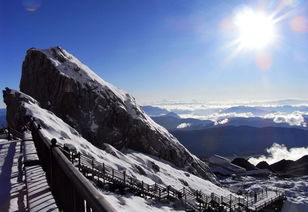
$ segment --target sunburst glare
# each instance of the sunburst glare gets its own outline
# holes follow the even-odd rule
[[[236,27],[239,37],[237,41],[241,49],[259,49],[264,48],[275,42],[277,36],[275,26],[275,22],[272,17],[262,12],[252,10],[252,9],[247,8],[237,13],[234,19],[234,24]]]

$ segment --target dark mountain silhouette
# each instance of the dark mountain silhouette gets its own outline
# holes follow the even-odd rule
[[[178,138],[180,142],[195,154],[202,156],[208,156],[216,154],[224,156],[232,156],[237,155],[241,156],[246,155],[263,154],[265,149],[270,147],[275,142],[280,144],[284,144],[287,148],[306,146],[308,138],[308,131],[300,129],[292,128],[269,127],[263,128],[259,128],[243,126],[238,127],[228,126],[201,130],[182,131],[178,130],[170,131],[174,136]]]
[[[286,160],[284,159],[271,165],[270,166],[271,169],[275,172],[279,173],[283,173],[287,171],[287,170],[291,168],[292,164],[295,162],[291,160]]]
[[[256,166],[257,168],[262,169],[266,169],[271,170],[270,166],[266,161],[263,161],[259,162]]]
[[[140,108],[142,108],[144,112],[150,116],[159,116],[164,115],[170,112],[169,110],[168,112],[168,110],[157,107],[151,106],[145,105],[147,106],[143,106]]]
[[[270,169],[284,177],[298,177],[308,175],[308,155],[307,155],[295,161],[290,160],[286,160],[284,159],[273,164],[269,166]]]
[[[236,158],[234,159],[230,162],[236,165],[246,169],[247,171],[256,170],[258,169],[255,166],[249,162],[244,158]]]
[[[182,130],[190,130],[203,129],[208,128],[214,126],[213,122],[209,120],[202,120],[190,118],[183,119],[179,117],[175,117],[174,115],[170,115],[170,113],[166,114],[168,115],[159,116],[155,117],[156,116],[151,117],[155,122],[164,127],[168,130],[175,130],[180,124],[185,123],[189,124],[189,126],[179,129]]]
[[[177,114],[173,112],[170,112],[165,115],[167,116],[171,116],[172,117],[179,118],[181,117]]]

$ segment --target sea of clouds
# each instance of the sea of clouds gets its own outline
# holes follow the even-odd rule
[[[255,165],[262,161],[266,161],[270,165],[284,159],[289,160],[293,160],[293,161],[297,160],[306,155],[308,155],[308,146],[306,147],[291,148],[289,149],[284,145],[282,144],[274,143],[270,148],[266,149],[267,155],[263,155],[258,157],[253,157],[249,159],[249,162]]]
[[[164,104],[154,105],[156,106],[178,114],[182,118],[193,118],[203,120],[210,120],[216,124],[223,124],[228,123],[229,119],[234,117],[247,118],[251,118],[256,117],[266,119],[271,119],[275,123],[285,123],[291,126],[303,127],[307,127],[304,117],[308,115],[307,108],[304,108],[305,110],[301,111],[306,105],[293,105],[291,110],[287,111],[283,110],[282,105],[271,105],[267,104],[261,105],[245,105],[252,108],[264,108],[264,113],[242,112],[240,110],[236,112],[225,112],[225,110],[232,107],[242,106],[244,105],[224,104],[209,104],[187,103],[174,103],[172,104]]]

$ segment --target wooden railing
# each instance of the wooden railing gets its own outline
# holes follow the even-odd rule
[[[266,201],[265,201],[261,204],[256,207],[253,208],[255,209],[253,210],[258,211],[266,207],[279,200],[285,200],[286,198],[285,193],[280,191],[277,191],[276,189],[276,194],[275,196],[271,198]]]
[[[111,212],[115,211],[111,205],[104,198],[94,186],[80,173],[57,146],[55,140],[50,141],[44,137],[40,131],[40,127],[31,122],[30,127],[32,135],[42,167],[46,173],[47,180],[56,201],[61,211],[95,211],[99,212],[102,211]]]
[[[196,211],[203,211],[209,207],[214,208],[220,207],[223,211],[232,208],[241,208],[246,207],[245,200],[244,198],[235,197],[234,195],[229,195],[225,197],[216,195],[214,192],[209,196],[200,191],[192,191],[184,187],[182,190],[178,190],[170,186],[165,186],[157,184],[156,183],[151,185],[139,180],[136,178],[127,174],[125,170],[121,171],[115,169],[103,163],[101,163],[89,157],[73,151],[69,151],[69,148],[59,147],[64,153],[74,166],[78,167],[80,172],[89,179],[96,183],[97,186],[102,186],[106,184],[110,184],[122,189],[126,188],[128,191],[137,195],[144,196],[160,200],[166,199],[173,200],[182,200],[187,206],[187,207]],[[241,206],[237,203],[242,203],[242,206]]]
[[[121,171],[115,169],[103,163],[101,163],[88,156],[70,150],[64,146],[60,146],[55,139],[47,140],[40,131],[40,127],[31,121],[30,127],[32,132],[32,136],[38,153],[39,158],[43,168],[46,173],[47,179],[56,200],[59,204],[61,210],[66,211],[91,211],[115,211],[109,203],[102,196],[89,180],[93,181],[97,187],[103,187],[107,184],[111,185],[119,189],[125,190],[140,196],[153,198],[159,201],[165,199],[182,201],[187,207],[195,211],[203,211],[207,209],[215,209],[221,211],[227,211],[235,209],[246,209],[253,204],[252,199],[246,196],[246,198],[232,195],[220,196],[214,193],[207,195],[200,191],[193,191],[184,187],[180,191],[170,186],[164,186],[156,183],[151,185],[139,180],[136,178],[127,174],[125,170]],[[262,196],[259,194],[259,198]]]
[[[13,128],[9,127],[7,127],[8,139],[9,140],[14,139],[12,138],[17,138],[21,139],[23,138],[23,134]]]

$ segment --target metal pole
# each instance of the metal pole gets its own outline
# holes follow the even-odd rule
[[[50,168],[49,166],[50,170],[49,168],[50,171],[48,177],[49,175],[49,178],[51,190],[54,190],[55,189],[53,183],[53,162],[54,164],[53,159],[53,148],[57,147],[56,146],[57,141],[54,137],[51,141],[50,152]]]
[[[7,128],[8,130],[8,140],[9,140],[13,139],[11,137],[11,132],[9,131],[11,131],[9,127]]]
[[[91,162],[92,168],[92,178],[94,179],[95,174],[94,173],[94,161],[93,157]]]
[[[105,164],[103,162],[103,181],[105,184]]]
[[[78,156],[78,168],[80,172],[81,169],[81,155],[79,151]]]
[[[169,186],[167,186],[167,196],[169,199]]]

